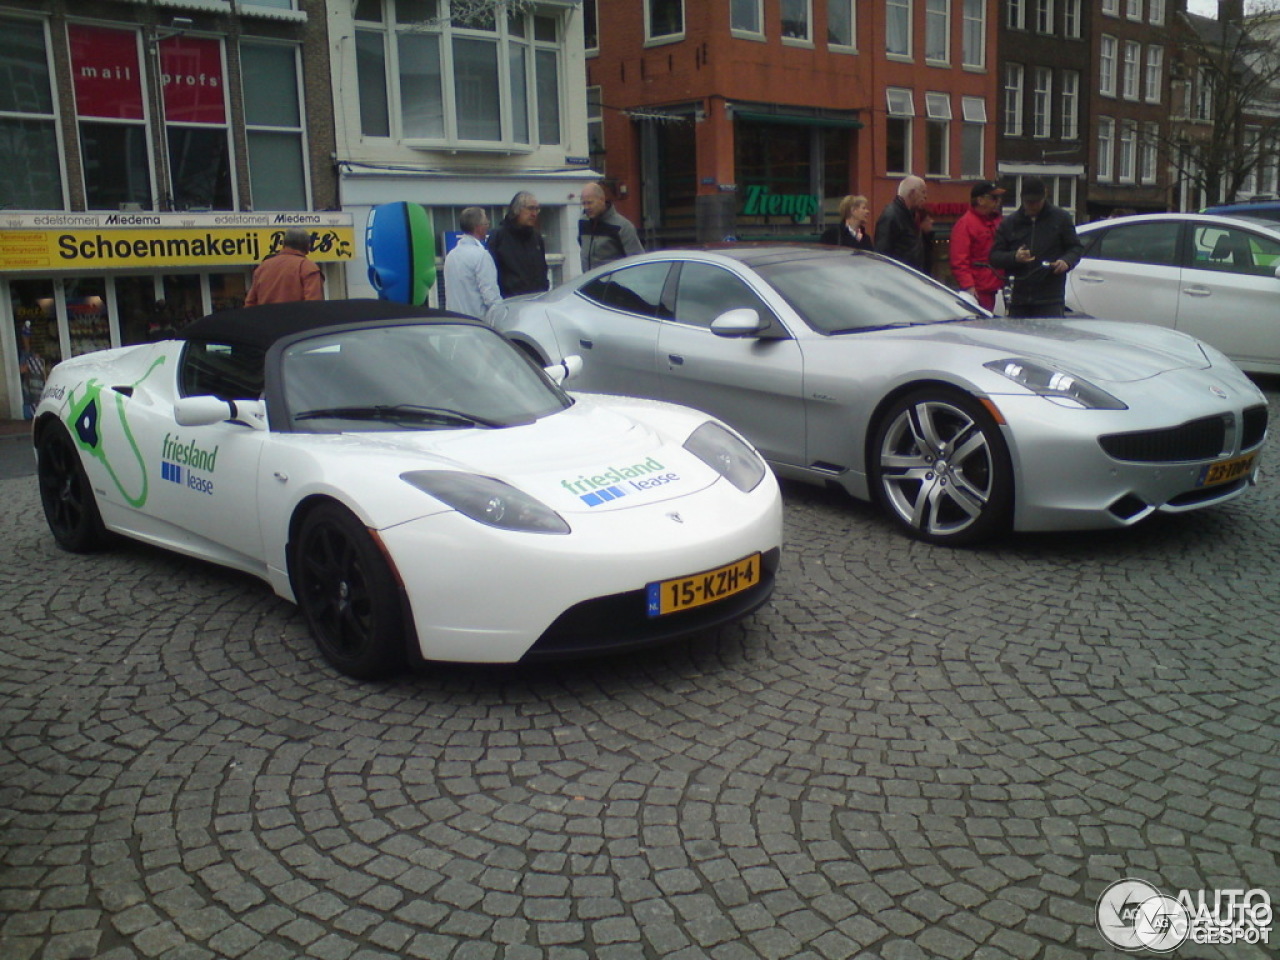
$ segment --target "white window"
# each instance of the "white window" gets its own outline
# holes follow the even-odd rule
[[[1096,165],[1098,181],[1111,181],[1113,176],[1115,122],[1112,118],[1099,116],[1098,121],[1097,146],[1097,160]]]
[[[1126,0],[1126,17],[1131,20],[1136,20],[1140,21],[1142,18],[1142,0]]]
[[[1213,117],[1213,86],[1211,74],[1207,68],[1202,67],[1197,70],[1195,99],[1193,119],[1203,121],[1211,121]]]
[[[511,11],[497,16],[491,8],[468,17],[420,19],[435,9],[434,1],[427,10],[419,0],[366,0],[357,7],[356,44],[362,134],[366,137],[389,137],[413,144],[440,144],[482,150],[518,149],[561,143],[561,20],[546,14]]]
[[[1115,37],[1103,34],[1100,39],[1099,58],[1099,84],[1098,91],[1100,95],[1114,97],[1116,93],[1117,57],[1117,41]]]
[[[1140,178],[1143,183],[1155,183],[1157,178],[1157,166],[1159,147],[1159,123],[1151,122],[1143,125],[1143,131],[1140,149]]]
[[[1128,120],[1121,122],[1118,146],[1118,177],[1121,182],[1134,182],[1135,178],[1137,128],[1135,121]]]
[[[925,56],[927,61],[938,63],[946,63],[949,59],[950,0],[926,0],[925,19]]]
[[[1054,31],[1054,0],[1036,0],[1036,31],[1042,33],[1051,35]]]
[[[1103,14],[1113,16],[1119,16],[1119,6],[1120,0],[1102,0],[1101,10]]]
[[[240,52],[244,97],[244,117],[248,154],[252,203],[255,209],[306,210],[310,208],[299,81],[298,51],[294,45],[245,40],[241,41]]]
[[[906,174],[911,172],[912,160],[911,149],[914,112],[913,94],[911,90],[898,88],[886,88],[887,110],[886,171],[891,174]]]
[[[1125,41],[1123,49],[1123,97],[1128,100],[1138,100],[1139,94],[1141,44],[1135,41]]]
[[[962,53],[962,62],[965,67],[986,67],[986,30],[985,21],[986,5],[985,0],[964,0],[963,10]]]
[[[42,21],[0,17],[0,34],[3,38],[4,83],[0,83],[0,158],[5,174],[0,179],[0,208],[59,210],[65,207],[61,168],[62,151],[58,140],[56,102],[52,92],[51,71],[45,26]],[[144,197],[140,194],[137,200],[150,206],[150,185],[148,176]],[[141,171],[148,174],[145,162]]]
[[[1006,11],[1007,15],[1006,20],[1006,26],[1011,29],[1025,29],[1026,21],[1026,0],[1008,0]]]
[[[942,92],[926,92],[926,176],[947,177],[949,172],[950,125],[952,117],[949,94]]]
[[[1147,48],[1145,87],[1145,101],[1152,103],[1160,103],[1162,99],[1163,77],[1163,46],[1153,45]]]
[[[1063,35],[1068,38],[1077,39],[1081,38],[1081,0],[1063,0]]]
[[[886,0],[886,53],[892,56],[911,57],[911,36],[912,0]]]
[[[1148,5],[1148,18],[1150,23],[1154,25],[1163,25],[1165,17],[1165,0],[1149,0]]]
[[[683,0],[645,0],[646,41],[669,41],[683,37],[684,31]]]
[[[735,34],[742,34],[757,38],[763,36],[763,15],[762,6],[763,0],[731,0],[730,9],[730,22],[731,32]]]
[[[805,43],[811,42],[812,38],[811,24],[812,20],[812,13],[810,0],[781,0],[781,35],[784,40],[793,40]]]
[[[828,46],[852,49],[856,49],[856,0],[829,0],[828,9]]]
[[[1079,138],[1079,89],[1080,75],[1078,71],[1070,70],[1063,70],[1062,75],[1062,87],[1060,95],[1061,117],[1062,128],[1060,137],[1064,140],[1074,140]]]
[[[965,178],[980,179],[985,176],[984,147],[987,117],[985,99],[978,97],[962,97],[961,162],[960,175]]]
[[[1005,115],[1004,136],[1020,137],[1023,133],[1023,116],[1022,112],[1024,69],[1021,64],[1008,62],[1005,69],[1004,108]]]
[[[1033,75],[1033,128],[1032,135],[1036,138],[1046,138],[1050,137],[1053,76],[1052,68],[1045,67],[1035,67]]]

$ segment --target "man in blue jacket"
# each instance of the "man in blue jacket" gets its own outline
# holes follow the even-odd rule
[[[1066,274],[1080,261],[1083,246],[1078,238],[1071,215],[1063,209],[1047,202],[1045,184],[1038,177],[1023,180],[1020,209],[1004,218],[996,232],[989,256],[991,266],[1006,271],[1012,279],[1012,290],[1007,314],[1012,317],[1060,317],[1064,315]]]

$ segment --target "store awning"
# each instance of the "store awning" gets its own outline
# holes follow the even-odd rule
[[[864,127],[864,123],[852,116],[839,116],[827,114],[806,114],[786,112],[775,112],[757,109],[734,107],[732,111],[734,117],[752,122],[813,127],[853,129],[860,129]]]

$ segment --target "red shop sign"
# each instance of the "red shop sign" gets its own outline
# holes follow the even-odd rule
[[[77,114],[81,116],[133,120],[143,120],[141,73],[139,68],[137,32],[76,24],[70,24],[68,30]]]
[[[220,42],[216,39],[175,36],[162,40],[159,45],[166,118],[167,122],[225,124],[225,91]]]

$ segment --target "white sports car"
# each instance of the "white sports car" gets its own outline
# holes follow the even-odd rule
[[[299,605],[324,657],[345,674],[366,679],[395,671],[411,659],[506,662],[622,648],[691,633],[746,615],[768,600],[781,552],[781,501],[775,480],[753,448],[711,416],[666,403],[601,396],[569,396],[557,385],[575,364],[542,371],[489,327],[467,317],[378,301],[276,304],[217,313],[189,325],[177,339],[84,355],[58,365],[48,380],[33,423],[40,489],[47,522],[58,544],[71,551],[92,550],[117,533],[258,575]]]

